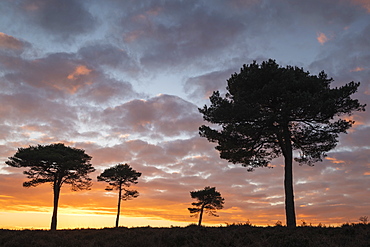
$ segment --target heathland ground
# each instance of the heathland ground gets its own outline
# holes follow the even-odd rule
[[[122,227],[118,228],[90,229],[56,230],[58,231],[36,230],[12,230],[0,229],[0,246],[6,247],[25,246],[51,247],[64,246],[88,247],[99,246],[130,246],[141,247],[156,246],[160,247],[169,246],[174,247],[179,246],[200,247],[235,246],[270,247],[268,246],[301,247],[309,246],[316,247],[322,246],[331,247],[355,247],[370,246],[370,225],[366,224],[345,224],[340,227],[313,226],[304,226],[291,229],[282,226],[266,227],[258,227],[247,224],[243,225],[234,225],[215,227],[200,227],[193,225],[186,227],[156,228],[149,227],[131,228]]]

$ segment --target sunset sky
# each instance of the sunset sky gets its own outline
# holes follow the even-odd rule
[[[193,201],[188,192],[214,186],[225,199],[225,208],[219,211],[219,217],[204,216],[203,223],[214,225],[251,222],[256,225],[273,225],[279,220],[285,223],[283,176],[283,159],[277,159],[272,162],[273,169],[261,168],[249,173],[246,168],[220,159],[214,144],[199,136],[198,129],[204,122],[197,108],[209,103],[209,97],[215,89],[225,93],[226,81],[245,64],[273,59],[282,66],[290,65],[301,67],[315,75],[323,70],[334,79],[333,87],[340,86],[351,81],[362,82],[355,96],[363,104],[370,105],[370,0],[215,0],[209,1],[97,0],[1,0],[0,5],[0,228],[49,228],[52,211],[52,189],[50,183],[27,189],[21,186],[27,179],[22,170],[6,166],[5,161],[16,152],[17,148],[31,145],[60,143],[85,150],[92,158],[91,162],[97,170],[89,176],[94,180],[90,191],[72,192],[68,186],[62,188],[59,207],[58,228],[114,227],[117,201],[116,191],[105,192],[105,183],[96,181],[96,177],[105,169],[119,163],[127,163],[142,174],[134,188],[141,194],[138,198],[122,203],[121,226],[185,226],[198,220],[191,217],[187,209]],[[359,221],[360,216],[370,216],[370,109],[349,117],[357,122],[346,134],[341,135],[337,148],[329,152],[326,159],[312,167],[294,164],[294,182],[297,222],[332,225]]]

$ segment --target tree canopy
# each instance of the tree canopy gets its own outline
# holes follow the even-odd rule
[[[199,213],[199,220],[198,225],[201,226],[202,219],[204,211],[209,214],[209,215],[218,217],[218,216],[215,211],[223,208],[224,200],[224,198],[222,198],[220,192],[216,191],[216,187],[211,187],[207,186],[203,190],[193,191],[190,192],[191,198],[195,199],[198,201],[191,204],[196,207],[192,208],[188,208],[188,209],[193,216],[197,216]]]
[[[54,206],[51,226],[51,230],[56,230],[57,224],[57,212],[60,190],[63,184],[69,184],[74,191],[86,189],[90,188],[92,184],[88,174],[95,170],[90,162],[91,156],[87,155],[84,150],[66,146],[59,142],[58,144],[30,146],[27,148],[19,148],[15,155],[11,157],[5,163],[10,166],[20,168],[24,168],[28,167],[29,169],[24,172],[30,180],[23,183],[23,187],[34,187],[43,183],[51,183],[53,187],[54,197]]]
[[[142,175],[127,164],[117,164],[117,165],[106,169],[97,177],[98,181],[103,181],[109,184],[105,189],[109,191],[115,189],[119,191],[118,198],[117,215],[116,220],[116,227],[120,226],[119,225],[119,218],[120,214],[121,200],[129,200],[135,198],[139,196],[138,190],[129,190],[124,187],[129,187],[133,184],[138,184],[137,180]]]
[[[272,59],[259,64],[254,62],[241,68],[240,73],[234,73],[227,82],[227,93],[223,98],[217,90],[210,98],[211,106],[205,106],[199,110],[205,120],[220,127],[214,129],[204,125],[200,127],[200,135],[212,142],[218,142],[216,148],[220,153],[220,157],[234,163],[239,163],[247,167],[250,171],[257,167],[266,167],[273,159],[283,155],[285,164],[285,182],[287,226],[296,226],[293,195],[292,174],[293,150],[297,150],[300,154],[294,158],[298,163],[312,165],[325,157],[327,152],[335,147],[340,133],[344,133],[353,125],[354,120],[339,118],[344,115],[349,115],[354,111],[364,111],[366,105],[361,105],[357,99],[352,99],[351,95],[357,91],[360,83],[350,82],[341,87],[329,88],[334,79],[328,77],[323,71],[317,75],[312,75],[300,68],[291,66],[281,67]]]

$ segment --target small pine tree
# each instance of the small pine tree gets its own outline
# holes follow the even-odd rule
[[[197,207],[192,208],[188,208],[188,209],[192,215],[190,216],[197,216],[199,213],[199,219],[198,226],[202,226],[201,225],[203,214],[205,210],[209,215],[218,217],[217,213],[216,215],[216,210],[221,209],[223,208],[224,200],[221,196],[220,192],[216,191],[216,187],[208,187],[210,186],[206,187],[202,190],[195,191],[191,191],[190,194],[193,199],[197,199],[197,202],[193,202],[192,205]]]
[[[367,224],[368,222],[368,216],[361,216],[359,219],[362,224]]]
[[[121,200],[129,200],[138,197],[139,195],[138,191],[134,190],[129,190],[123,187],[128,187],[132,184],[138,184],[137,179],[142,175],[127,164],[119,164],[104,170],[97,178],[98,181],[103,181],[109,183],[105,190],[110,191],[114,189],[119,190],[118,201],[117,212],[116,223],[115,227],[117,228],[119,225],[120,208],[121,204]]]

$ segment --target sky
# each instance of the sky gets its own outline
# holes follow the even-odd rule
[[[283,158],[272,161],[271,168],[259,168],[252,172],[241,166],[220,159],[214,143],[210,143],[198,134],[198,127],[205,123],[197,108],[210,104],[209,97],[215,89],[225,94],[228,79],[245,64],[273,59],[282,66],[298,66],[314,75],[323,70],[334,79],[331,87],[337,87],[353,81],[362,83],[354,96],[360,103],[370,105],[370,0],[215,0],[211,1],[97,0],[1,0],[0,5],[0,228],[49,228],[52,210],[52,189],[50,183],[31,188],[23,188],[22,183],[28,180],[21,169],[5,166],[5,161],[21,147],[59,143],[85,150],[92,158],[91,162],[97,171],[89,175],[94,180],[90,191],[72,192],[68,186],[62,188],[59,207],[58,228],[98,228],[114,226],[118,193],[105,191],[105,182],[97,182],[96,178],[104,169],[124,162],[143,174],[133,188],[141,193],[137,199],[122,202],[120,225],[129,227],[144,226],[185,226],[196,222],[187,209],[193,201],[189,191],[200,190],[207,186],[215,187],[225,199],[224,209],[218,211],[219,217],[204,216],[203,224],[216,225],[249,222],[254,225],[273,225],[278,221],[285,222],[283,176]],[[355,113],[346,119],[356,120],[349,132],[340,136],[338,146],[329,153],[325,160],[312,167],[294,164],[294,186],[297,223],[339,225],[348,222],[359,222],[360,216],[370,216],[370,118],[369,111]]]

